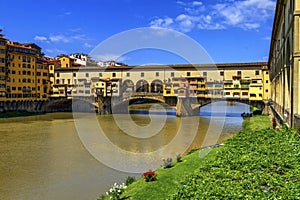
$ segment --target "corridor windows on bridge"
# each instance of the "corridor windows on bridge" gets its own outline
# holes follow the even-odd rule
[[[174,72],[171,72],[170,76],[173,77],[174,77]]]
[[[141,72],[141,77],[144,77],[144,72]]]
[[[157,77],[159,77],[159,72],[156,72],[155,75]]]
[[[259,70],[256,70],[255,73],[255,75],[260,75],[260,74]]]
[[[207,72],[203,72],[203,76],[206,77],[207,77]]]
[[[189,72],[187,72],[186,75],[189,76],[192,74]]]
[[[242,76],[242,72],[241,71],[237,71],[237,76]]]
[[[88,77],[89,77],[89,73],[86,73],[85,76]]]
[[[126,77],[130,77],[130,73],[128,71],[126,74]]]
[[[99,77],[102,77],[102,73],[99,73]]]
[[[116,73],[112,73],[112,77],[116,77]]]
[[[224,76],[224,72],[222,70],[220,73],[220,76]]]
[[[73,77],[76,77],[76,73],[73,73]]]

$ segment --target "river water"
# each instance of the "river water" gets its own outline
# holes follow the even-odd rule
[[[28,199],[32,200],[39,199],[79,199],[94,199],[107,191],[114,182],[122,183],[129,176],[141,177],[141,174],[129,173],[143,169],[134,169],[135,167],[140,168],[136,162],[130,167],[125,161],[135,162],[124,156],[110,154],[103,157],[103,162],[94,156],[83,141],[82,133],[78,134],[81,129],[71,113],[51,113],[45,115],[0,119],[0,199]],[[162,158],[171,156],[169,152],[163,150],[167,145],[172,144],[172,158],[175,153],[185,153],[194,148],[221,142],[225,139],[241,129],[243,119],[239,116],[243,112],[249,112],[249,106],[237,103],[229,106],[224,103],[216,103],[215,106],[226,107],[227,111],[225,118],[220,118],[219,114],[210,118],[211,106],[206,106],[200,109],[204,116],[180,118],[173,116],[167,116],[162,127],[150,126],[156,117],[151,118],[147,115],[125,115],[111,115],[95,116],[103,134],[113,145],[132,155],[145,154],[153,152],[159,152],[151,162],[158,166],[162,164]],[[127,134],[132,130],[138,130],[134,134],[147,130],[154,130],[155,135],[139,137]],[[222,119],[226,120],[220,134],[214,129],[216,124],[222,124]],[[88,130],[94,130],[94,125],[88,119],[84,123]],[[120,159],[120,164],[106,162],[107,157],[112,159]],[[105,146],[101,151],[105,154],[109,148]],[[183,151],[176,147],[187,146]],[[121,166],[124,160],[126,168]],[[195,127],[191,124],[200,123]],[[179,130],[184,133],[180,136]],[[160,115],[157,121],[161,121]],[[195,133],[191,139],[191,133]],[[175,142],[176,135],[179,135]]]

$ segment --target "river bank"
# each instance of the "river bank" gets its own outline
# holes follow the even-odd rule
[[[219,148],[196,151],[182,158],[182,162],[173,162],[172,168],[161,168],[155,171],[157,180],[150,182],[146,182],[142,177],[130,185],[120,197],[130,199],[212,199],[241,198],[245,197],[262,199],[296,197],[300,191],[299,182],[300,168],[299,164],[300,140],[298,135],[295,131],[284,129],[277,131],[271,129],[271,124],[269,116],[258,116],[244,121],[242,131],[226,141],[225,145]],[[105,196],[98,199],[105,199]],[[201,155],[207,155],[202,158]]]

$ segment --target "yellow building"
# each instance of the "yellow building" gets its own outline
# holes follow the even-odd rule
[[[48,62],[43,59],[41,53],[41,49],[36,45],[32,43],[25,44],[21,44],[17,42],[8,41],[6,42],[7,48],[7,60],[6,64],[7,68],[6,81],[6,101],[30,101],[47,100],[50,87],[49,81]]]
[[[74,66],[74,63],[75,59],[68,57],[70,56],[64,55],[59,55],[57,58],[58,61],[59,59],[60,63],[60,67],[63,68],[70,68]]]
[[[1,29],[0,31],[0,102],[5,101],[6,99],[6,75],[7,71],[6,62],[6,47],[7,39],[5,39],[1,33]]]
[[[275,15],[273,26],[269,58],[269,65],[271,73],[270,77],[272,94],[270,95],[273,102],[272,108],[273,106],[276,115],[280,116],[285,121],[287,121],[290,126],[294,125],[296,119],[300,125],[300,83],[299,79],[300,71],[300,28],[299,24],[300,18],[300,0],[277,0]]]

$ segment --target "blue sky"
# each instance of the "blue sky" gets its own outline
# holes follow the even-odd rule
[[[49,56],[54,57],[59,54],[67,54],[78,52],[89,53],[100,43],[114,35],[132,29],[144,27],[158,28],[157,27],[172,29],[183,33],[200,44],[212,58],[215,63],[247,62],[256,61],[267,61],[269,52],[274,13],[276,4],[274,0],[199,0],[194,1],[174,0],[101,0],[69,1],[59,0],[37,1],[33,0],[17,1],[1,0],[0,5],[1,9],[0,16],[0,27],[7,38],[13,41],[24,42],[34,42],[41,46],[44,53]],[[182,63],[187,62],[179,56],[157,50],[146,49],[128,53],[122,56],[106,55],[100,59],[115,59],[130,65],[140,65],[149,63],[168,64]]]

